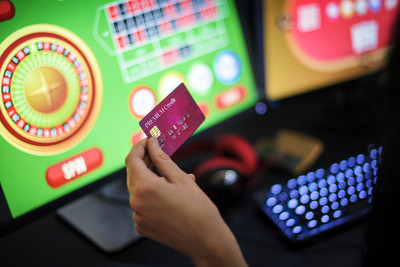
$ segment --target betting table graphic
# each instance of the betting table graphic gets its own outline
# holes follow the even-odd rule
[[[229,40],[224,19],[229,16],[229,9],[226,0],[214,1],[207,0],[201,1],[176,0],[178,1],[126,1],[109,3],[99,8],[96,13],[97,27],[95,31],[97,38],[106,51],[117,56],[119,65],[125,82],[132,82],[149,75],[181,63],[227,46]]]
[[[287,0],[283,1],[268,1],[264,7],[265,42],[267,47],[265,61],[269,72],[265,75],[269,78],[266,93],[272,100],[285,97],[359,77],[378,70],[385,62],[393,33],[395,20],[400,7],[399,0]],[[290,82],[286,79],[287,71],[294,75]],[[274,67],[283,70],[281,75]]]
[[[0,156],[0,188],[3,192],[12,218],[19,217],[124,168],[124,160],[133,145],[146,136],[139,126],[139,121],[183,81],[206,118],[198,131],[202,131],[254,106],[258,97],[245,40],[234,0],[127,0],[113,1],[107,0],[89,1],[71,0],[65,1],[37,0],[27,5],[25,0],[0,1],[1,5],[12,6],[6,14],[0,14]]]

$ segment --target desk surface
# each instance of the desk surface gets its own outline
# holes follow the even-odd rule
[[[326,149],[312,168],[328,167],[331,163],[365,151],[367,145],[376,140],[376,119],[370,105],[359,99],[360,106],[349,108],[350,101],[346,99],[344,104],[337,104],[343,102],[343,92],[338,94],[337,90],[326,90],[282,101],[277,108],[271,109],[264,115],[251,114],[244,119],[240,118],[216,132],[235,132],[243,135],[253,142],[263,136],[272,136],[278,129],[287,128],[310,134],[324,141]],[[53,214],[49,214],[19,230],[0,238],[0,257],[2,266],[150,266],[158,265],[177,266],[192,266],[191,262],[184,256],[169,248],[148,239],[142,239],[122,251],[112,254],[104,253]],[[313,266],[358,266],[362,263],[363,251],[367,222],[363,221],[322,238],[315,243],[295,248],[288,245],[273,225],[260,215],[252,199],[253,190],[247,190],[239,201],[220,211],[236,236],[246,259],[250,266],[309,266],[311,262]],[[256,188],[264,188],[272,182],[283,182],[291,177],[286,173],[268,171]]]

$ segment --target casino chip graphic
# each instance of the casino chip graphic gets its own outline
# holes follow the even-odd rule
[[[19,149],[32,154],[56,154],[71,148],[82,140],[90,131],[98,115],[102,98],[102,85],[100,69],[96,60],[90,49],[81,39],[71,32],[61,27],[41,24],[24,28],[10,35],[0,46],[1,95],[0,104],[0,133],[6,140]]]

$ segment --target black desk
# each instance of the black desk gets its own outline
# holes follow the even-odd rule
[[[334,103],[337,92],[327,90],[280,102],[279,108],[269,111],[263,116],[252,114],[244,119],[240,118],[222,129],[216,129],[214,134],[227,131],[242,134],[253,142],[262,136],[272,136],[278,129],[287,128],[301,131],[322,139],[325,143],[324,153],[312,168],[327,167],[333,162],[364,152],[368,144],[376,140],[375,118],[367,113],[372,109],[367,105],[366,112],[357,107],[353,110],[336,106],[335,111],[326,113],[328,106]],[[54,214],[50,214],[27,226],[0,239],[0,266],[107,266],[146,265],[191,266],[191,262],[184,256],[162,245],[147,239],[143,239],[120,252],[112,254],[102,252],[64,223]],[[240,201],[222,210],[222,214],[236,236],[246,259],[251,266],[359,266],[362,261],[367,222],[362,222],[320,239],[317,243],[295,248],[287,245],[276,228],[260,215],[252,200],[253,191],[248,189]],[[289,174],[276,172],[266,172],[263,179],[258,185],[258,189],[275,182],[282,182],[290,178]]]

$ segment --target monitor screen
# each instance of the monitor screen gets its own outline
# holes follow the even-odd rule
[[[258,99],[245,41],[234,0],[123,0],[119,1],[39,0],[27,3],[21,0],[1,2],[5,7],[0,24],[0,63],[1,85],[0,112],[0,188],[1,224],[5,225],[34,211],[124,168],[124,160],[132,145],[145,137],[137,122],[183,81],[207,118],[198,131],[202,131],[252,107]]]
[[[270,1],[263,1],[264,37],[265,48],[264,52],[265,64],[265,88],[267,98],[274,100],[284,98],[358,78],[376,72],[381,69],[384,64],[391,41],[391,35],[395,18],[400,7],[399,1],[395,0],[289,0]]]

